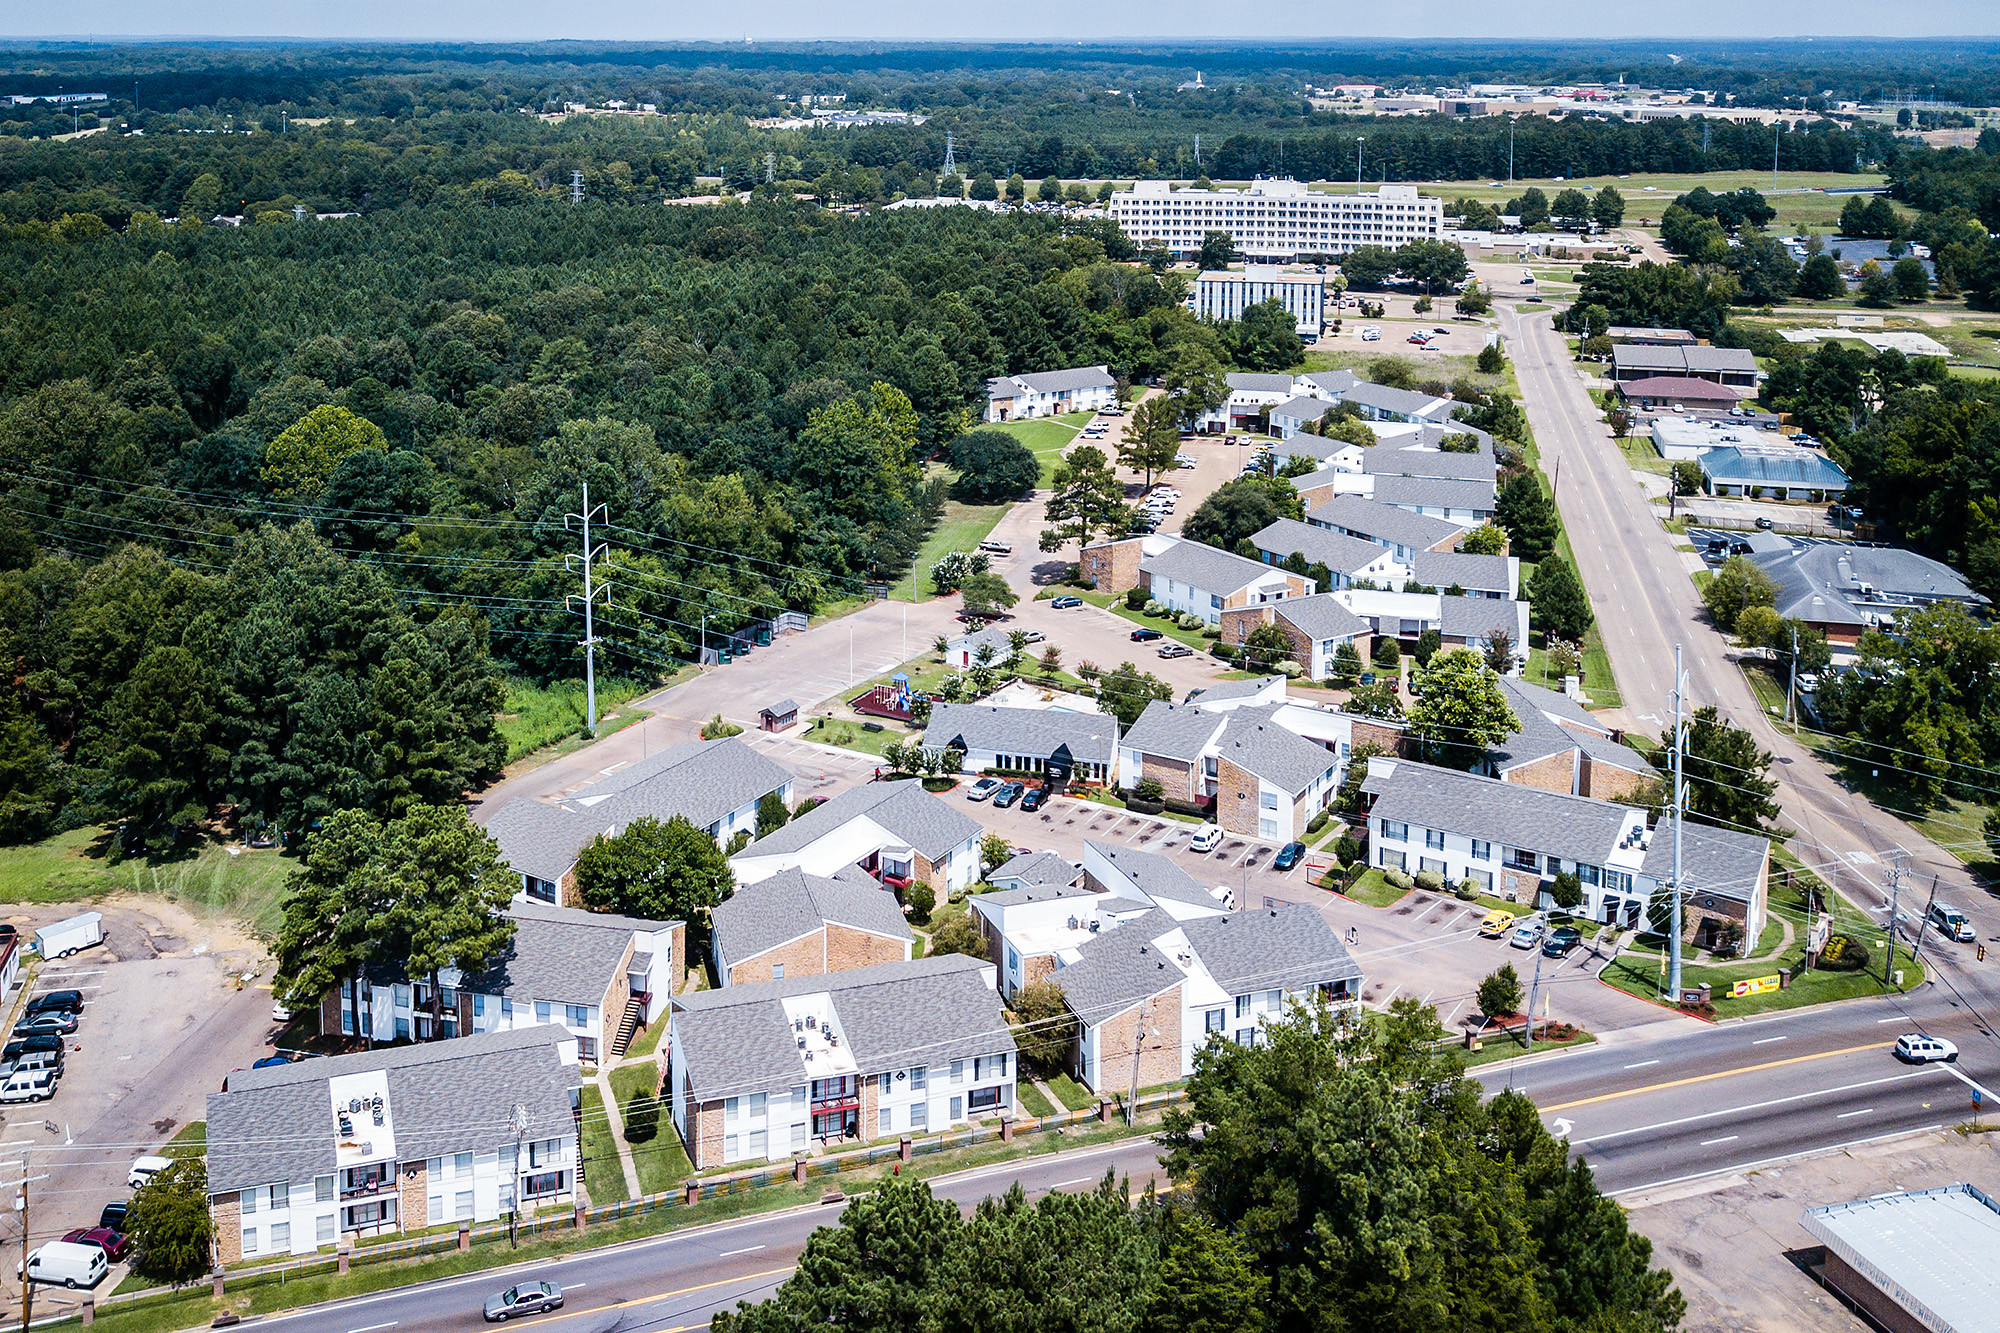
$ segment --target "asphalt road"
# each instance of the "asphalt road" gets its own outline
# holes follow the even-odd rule
[[[565,1309],[518,1321],[522,1327],[559,1329],[563,1333],[674,1333],[707,1327],[711,1315],[744,1300],[763,1300],[786,1278],[811,1232],[838,1217],[838,1205],[815,1206],[679,1232],[548,1261],[434,1282],[297,1310],[257,1321],[295,1333],[411,1333],[484,1328],[481,1310],[485,1297],[518,1281],[543,1278],[563,1285]],[[1004,1193],[1017,1178],[1032,1196],[1058,1189],[1075,1191],[1095,1188],[1108,1169],[1129,1180],[1135,1193],[1157,1174],[1157,1157],[1149,1139],[1098,1146],[931,1179],[932,1192],[969,1208],[985,1197]]]

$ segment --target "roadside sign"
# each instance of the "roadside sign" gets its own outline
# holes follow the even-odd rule
[[[1770,976],[1741,980],[1733,983],[1731,994],[1737,998],[1775,991],[1781,989],[1781,977],[1775,974]]]

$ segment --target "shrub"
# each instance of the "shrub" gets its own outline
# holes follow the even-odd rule
[[[1181,613],[1176,622],[1179,628],[1190,631],[1205,628],[1205,623],[1203,618],[1191,612]]]
[[[1166,608],[1157,599],[1150,599],[1145,602],[1142,609],[1142,614],[1149,617],[1158,617],[1166,613]]]
[[[1818,967],[1826,970],[1856,972],[1866,970],[1871,960],[1870,949],[1863,942],[1845,934],[1835,934],[1829,940],[1818,961]]]
[[[1435,892],[1441,890],[1444,882],[1442,874],[1434,870],[1425,869],[1418,872],[1415,878],[1416,887]]]
[[[1078,676],[1085,680],[1096,680],[1101,673],[1097,665],[1093,662],[1087,660],[1078,663],[1076,670]]]
[[[1393,668],[1400,664],[1401,653],[1399,645],[1394,638],[1382,636],[1375,639],[1371,654],[1374,663],[1379,666]]]
[[[737,736],[743,731],[742,727],[726,721],[718,711],[701,729],[700,735],[703,740],[711,740]]]
[[[1201,630],[1202,637],[1206,639],[1219,639],[1221,635],[1220,626],[1204,624]]]
[[[1454,890],[1454,896],[1462,901],[1474,901],[1478,895],[1478,886],[1472,879],[1466,878],[1460,882]]]
[[[1342,834],[1335,844],[1334,854],[1339,863],[1344,867],[1352,865],[1361,855],[1361,845],[1350,831]]]
[[[1329,820],[1329,812],[1323,810],[1312,816],[1308,823],[1306,831],[1310,834],[1316,834],[1322,831]]]
[[[1132,787],[1133,794],[1143,800],[1154,802],[1162,801],[1164,797],[1164,789],[1159,779],[1152,777],[1143,777]]]
[[[920,923],[926,921],[936,906],[936,893],[927,881],[914,881],[907,891],[907,900],[913,918]]]
[[[1297,678],[1304,674],[1305,668],[1295,660],[1287,658],[1277,664],[1276,668],[1279,673],[1289,679]]]
[[[1235,662],[1240,655],[1240,650],[1234,645],[1219,640],[1210,645],[1210,651],[1215,657],[1226,662]]]
[[[1146,605],[1150,599],[1148,591],[1142,586],[1135,586],[1124,593],[1124,600],[1126,608],[1132,610],[1138,610]]]
[[[1409,874],[1398,868],[1391,867],[1384,870],[1384,879],[1393,886],[1400,889],[1408,889],[1414,887],[1415,882]]]

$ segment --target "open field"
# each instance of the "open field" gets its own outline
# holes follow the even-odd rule
[[[505,697],[498,718],[498,729],[508,744],[508,764],[580,734],[587,713],[584,684],[581,680],[559,681],[543,687],[519,676],[507,680]],[[657,686],[637,679],[606,675],[596,681],[600,736],[643,715],[635,711],[612,726],[612,715],[619,706],[642,692],[651,693]]]
[[[76,902],[124,891],[159,895],[171,901],[238,919],[262,937],[273,935],[282,917],[283,881],[297,863],[273,849],[255,850],[211,842],[170,858],[110,860],[111,829],[92,827],[64,832],[43,841],[9,848],[0,861],[0,901],[19,903]]]
[[[1092,413],[1070,413],[1062,416],[1001,423],[986,428],[997,429],[1016,437],[1035,454],[1041,466],[1040,486],[1046,489],[1051,483],[1053,470],[1062,452],[1092,418]],[[1115,453],[1115,446],[1108,437],[1105,443],[1107,455]]]
[[[929,601],[935,594],[928,575],[930,567],[950,551],[971,551],[986,538],[1011,506],[1005,504],[971,505],[948,500],[937,525],[919,550],[914,560],[912,573],[894,592],[899,599],[908,594],[916,602]]]

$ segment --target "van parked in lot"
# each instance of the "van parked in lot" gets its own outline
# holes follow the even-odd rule
[[[48,1100],[54,1095],[56,1078],[54,1071],[43,1069],[39,1070],[19,1070],[9,1073],[0,1083],[0,1103],[40,1102]]]
[[[96,1286],[108,1273],[109,1261],[105,1251],[98,1246],[73,1242],[55,1241],[44,1245],[29,1255],[19,1271],[30,1281],[60,1285],[71,1289]]]

